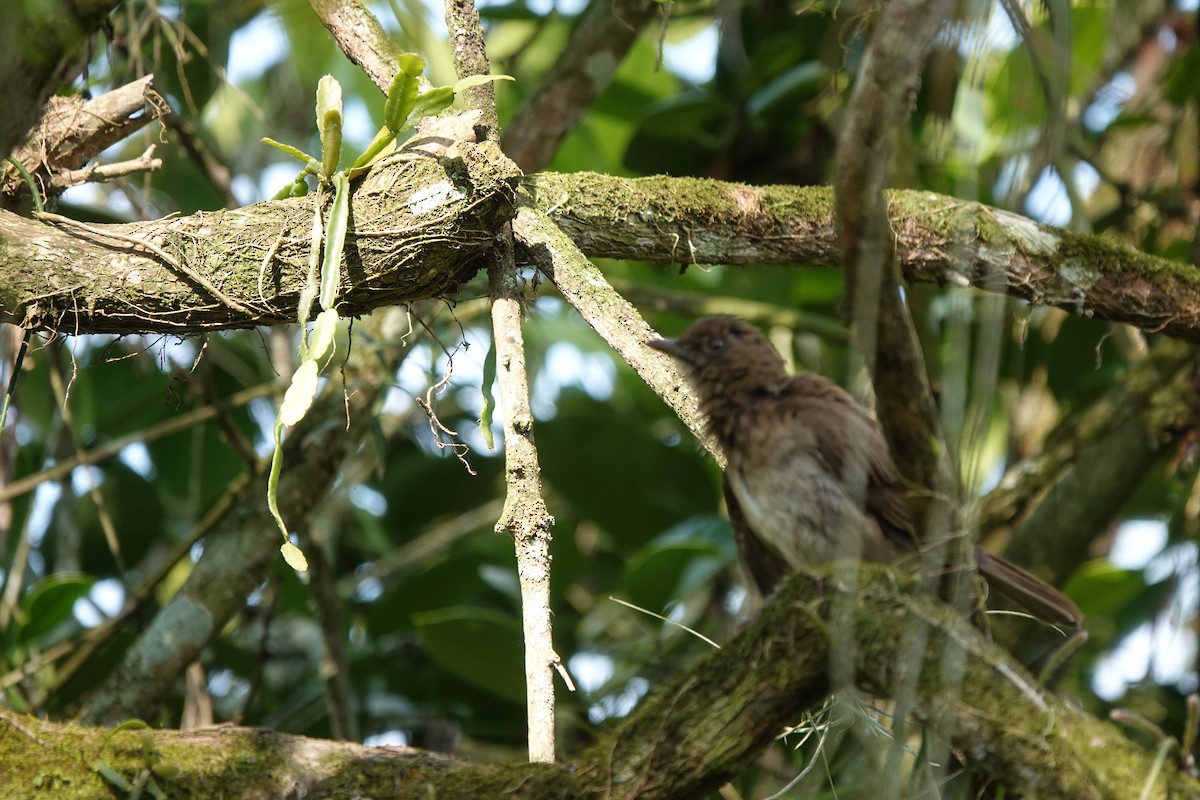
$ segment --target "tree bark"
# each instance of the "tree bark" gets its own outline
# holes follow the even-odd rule
[[[65,222],[48,223],[0,211],[0,321],[66,334],[155,332],[182,334],[296,322],[298,298],[307,278],[314,199],[309,196],[139,223],[79,226]],[[341,293],[336,306],[341,316],[355,316],[380,307],[450,294],[479,269],[481,256],[493,247],[495,232],[514,215],[517,171],[493,143],[439,142],[442,157],[407,148],[388,165],[376,168],[354,186]]]
[[[889,217],[901,268],[906,282],[946,284],[1008,294],[1034,305],[1053,305],[1078,316],[1125,323],[1200,343],[1200,272],[1188,264],[1147,255],[1119,243],[1050,226],[986,205],[923,191],[888,191]],[[723,264],[743,266],[842,267],[833,217],[832,190],[826,187],[748,186],[703,179],[658,177],[627,179],[587,173],[565,174],[546,173],[525,178],[537,208],[547,213],[590,258],[626,258],[670,264]]]

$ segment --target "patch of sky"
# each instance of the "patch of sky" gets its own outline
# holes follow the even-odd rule
[[[1197,650],[1197,634],[1184,622],[1193,618],[1200,596],[1200,577],[1196,569],[1200,548],[1189,542],[1167,548],[1168,534],[1165,523],[1154,520],[1132,520],[1120,525],[1109,558],[1113,565],[1123,569],[1144,570],[1146,579],[1150,584],[1174,579],[1175,589],[1168,606],[1155,621],[1144,623],[1127,636],[1111,651],[1098,661],[1092,684],[1097,695],[1110,702],[1118,699],[1132,686],[1149,678],[1159,683],[1176,685],[1185,693],[1194,691],[1197,685],[1194,661]]]
[[[60,498],[62,493],[60,484],[56,482],[47,482],[39,485],[35,490],[27,526],[31,544],[35,547],[40,547],[52,521],[54,508]]]
[[[611,397],[616,381],[616,368],[610,356],[605,353],[588,353],[569,343],[557,342],[547,348],[542,368],[536,376],[531,394],[531,405],[536,417],[543,419],[553,418],[557,410],[557,401],[565,389],[572,387],[581,389],[593,399],[603,401]]]
[[[378,600],[383,594],[383,584],[380,579],[373,577],[366,577],[357,583],[354,592],[354,597],[357,603],[369,603]]]
[[[90,465],[85,465],[74,468],[71,473],[71,479],[72,491],[78,496],[85,495],[94,488],[99,488],[103,481],[103,473],[100,468]]]
[[[267,398],[256,398],[249,403],[247,407],[251,419],[258,431],[255,441],[255,451],[258,456],[263,457],[271,454],[274,449],[274,439],[273,432],[278,410],[274,401]]]
[[[556,12],[562,15],[573,16],[582,12],[587,7],[587,0],[528,0],[525,5],[532,13],[543,16]],[[490,6],[499,7],[511,5],[510,0],[482,0],[477,5],[482,9]],[[441,6],[436,4],[431,0],[426,0],[431,6],[440,10]]]
[[[1050,225],[1063,226],[1071,221],[1071,207],[1066,187],[1056,170],[1047,167],[1040,174],[1026,197],[1025,210],[1031,218]],[[1099,184],[1100,178],[1098,173],[1091,165],[1084,162],[1076,162],[1073,178],[1078,196],[1084,198],[1089,197]]]
[[[102,623],[106,618],[110,618],[119,613],[125,602],[125,590],[121,582],[114,578],[99,581],[93,585],[86,596],[76,601],[73,607],[74,616],[81,625],[87,628],[92,628]]]
[[[124,447],[118,455],[119,460],[131,469],[136,474],[149,481],[154,479],[156,472],[147,447],[144,443],[137,442]]]
[[[739,614],[746,606],[749,599],[749,594],[745,587],[739,585],[735,585],[723,594],[721,601],[722,607],[729,613],[733,615]]]
[[[669,42],[663,44],[663,62],[667,69],[679,77],[694,84],[702,84],[712,79],[715,73],[717,53],[720,41],[718,25],[714,22],[683,41],[673,43]]]
[[[13,434],[19,447],[26,447],[35,438],[36,429],[25,420],[21,418],[20,409],[10,409],[10,412],[15,410],[15,421],[12,426]]]
[[[589,651],[581,651],[568,658],[568,669],[575,683],[583,693],[592,693],[598,691],[614,676],[614,665],[612,659],[605,654]]]
[[[982,50],[1009,52],[1020,44],[1020,37],[1013,27],[1010,19],[1000,3],[993,3],[986,18],[970,22],[953,22],[942,27],[937,36],[936,43],[940,46],[950,45],[956,47],[962,55],[970,57]]]
[[[409,737],[403,730],[394,729],[380,733],[370,735],[364,738],[363,744],[368,747],[383,747],[387,746],[404,747],[409,745]]]
[[[207,683],[208,690],[213,696],[223,697],[229,694],[233,688],[235,676],[231,670],[227,669],[217,669],[209,673]]]
[[[229,51],[226,69],[226,77],[231,83],[238,84],[258,79],[269,69],[289,55],[289,41],[283,25],[276,15],[269,11],[263,11],[233,33],[229,43]]]
[[[1153,558],[1161,553],[1168,540],[1168,531],[1166,525],[1160,520],[1136,519],[1124,522],[1118,528],[1113,545],[1108,556],[1110,562],[1117,568],[1135,570],[1146,568]]]
[[[374,516],[379,517],[386,513],[388,506],[386,497],[377,490],[362,484],[355,484],[348,489],[348,498],[351,503],[362,510]]]
[[[1134,79],[1128,72],[1122,71],[1115,74],[1096,94],[1093,101],[1083,112],[1082,119],[1084,126],[1090,131],[1096,133],[1103,131],[1120,115],[1126,102],[1133,96],[1136,86]]]
[[[606,696],[588,708],[588,718],[594,724],[598,724],[608,719],[627,716],[636,706],[638,701],[648,693],[649,685],[645,678],[635,677],[627,682],[624,689],[620,692]]]

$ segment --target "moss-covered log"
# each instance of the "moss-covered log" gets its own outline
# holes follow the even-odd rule
[[[97,761],[127,781],[153,778],[172,798],[211,797],[218,786],[228,798],[326,797],[459,798],[505,797],[510,799],[638,797],[642,800],[679,800],[700,797],[746,769],[786,726],[799,723],[803,712],[821,704],[835,685],[830,679],[831,653],[847,668],[846,678],[885,696],[896,696],[945,741],[1019,796],[1093,799],[1138,797],[1149,779],[1150,797],[1198,796],[1200,785],[1173,762],[1155,766],[1155,751],[1129,742],[1115,726],[1091,717],[1052,696],[952,610],[902,584],[883,568],[869,567],[852,574],[797,575],[787,581],[756,621],[724,648],[704,658],[567,765],[471,765],[416,751],[317,741],[272,732],[228,727],[204,731],[121,731],[111,737],[106,729],[65,726],[0,712],[0,764],[6,765],[0,798],[103,796],[113,781],[92,769]]]

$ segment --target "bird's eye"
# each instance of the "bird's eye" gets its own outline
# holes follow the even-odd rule
[[[715,351],[722,350],[726,344],[725,340],[720,338],[712,338],[707,343],[708,349]]]

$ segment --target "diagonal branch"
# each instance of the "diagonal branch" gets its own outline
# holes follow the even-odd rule
[[[705,432],[694,394],[686,388],[686,383],[674,360],[646,346],[646,342],[657,336],[634,306],[609,285],[600,271],[544,213],[534,208],[521,208],[513,225],[515,234],[525,254],[555,285],[563,296],[600,335],[679,416],[721,464],[724,456]]]
[[[169,112],[166,102],[153,88],[153,76],[149,75],[87,101],[75,96],[52,98],[25,143],[14,151],[13,158],[29,171],[47,196],[59,195],[69,187],[91,179],[95,173],[81,169],[105,149],[129,136],[155,119]],[[25,186],[23,179],[13,165],[5,163],[0,170],[0,192],[14,198]]]
[[[357,0],[309,0],[310,6],[349,59],[361,68],[383,93],[387,93],[397,69],[397,57],[401,51],[370,10]]]

